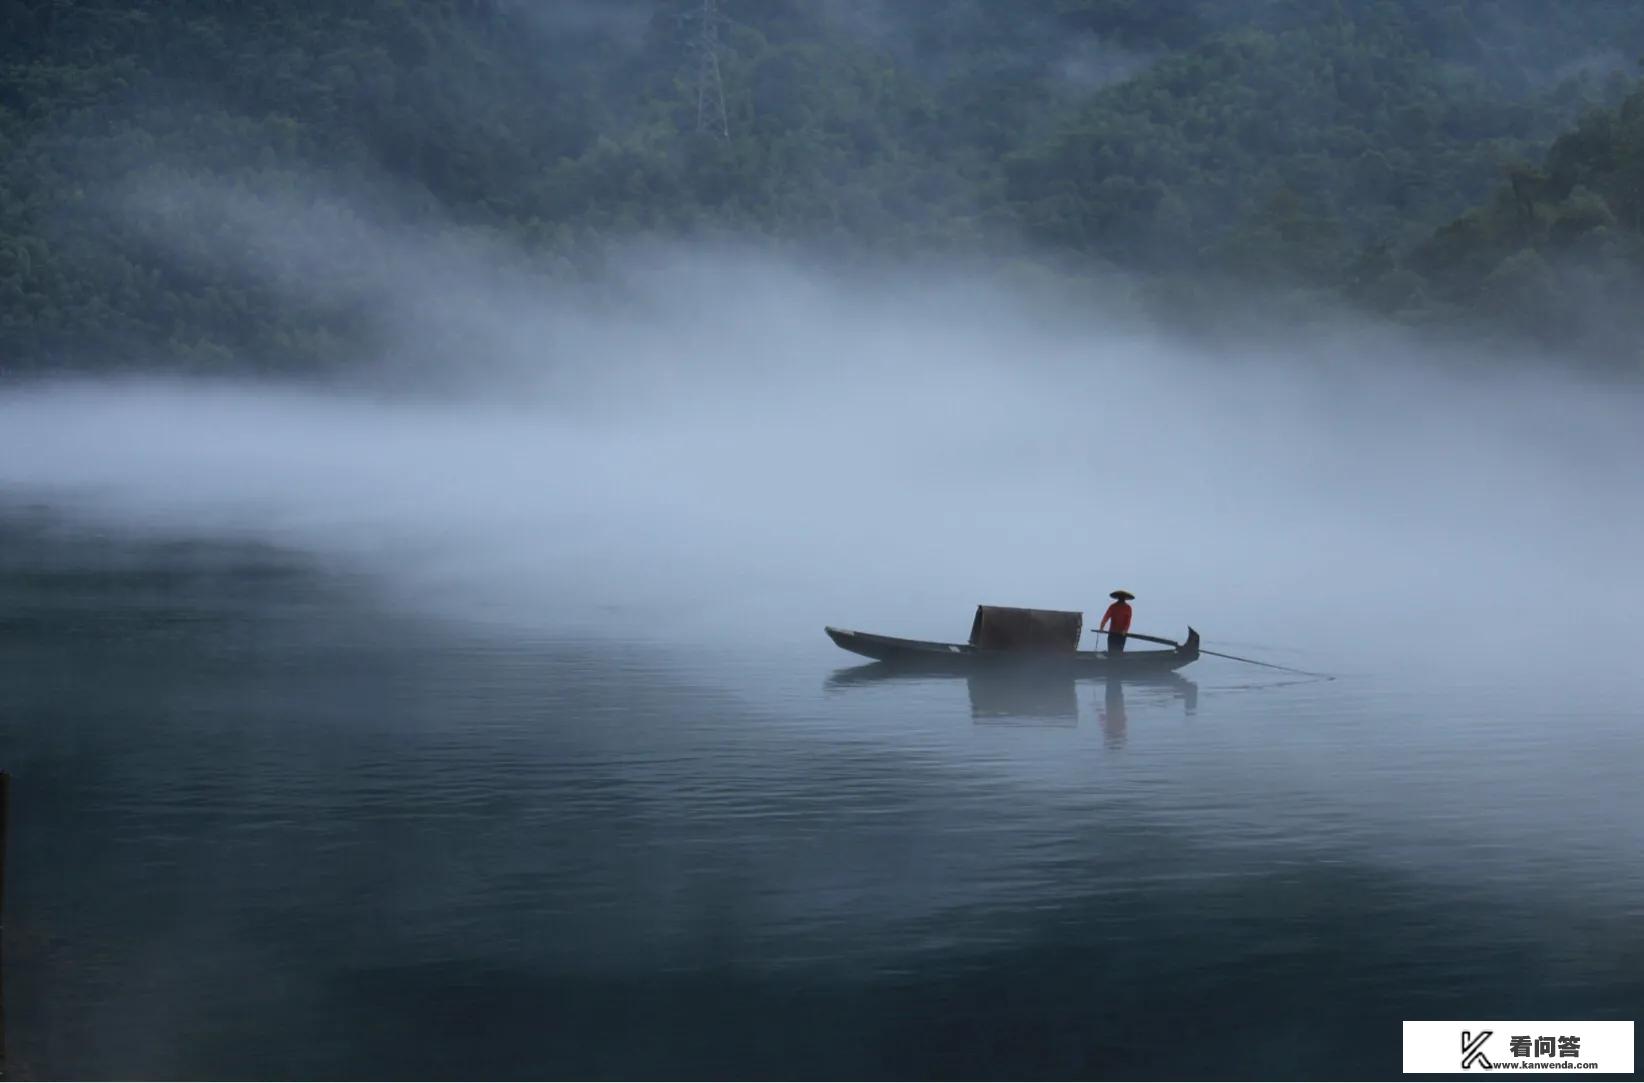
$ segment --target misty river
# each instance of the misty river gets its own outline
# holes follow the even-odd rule
[[[272,546],[133,538],[21,508],[7,517],[0,569],[0,755],[14,778],[6,908],[6,1027],[13,1071],[51,1077],[1127,1075],[1386,1076],[1396,1072],[1401,1018],[1630,1018],[1644,1000],[1644,789],[1637,784],[1639,676],[1544,673],[1508,658],[1448,675],[1381,670],[1318,683],[1205,658],[1174,681],[1012,689],[952,678],[878,679],[809,626],[789,643],[720,635],[706,648],[655,636],[533,636],[394,610],[368,580]]]
[[[1398,1071],[1401,1019],[1633,1019],[1644,1002],[1644,819],[1640,437],[1634,393],[1351,325],[1218,350],[987,283],[928,275],[859,282],[689,252],[637,265],[628,309],[540,289],[420,293],[407,319],[447,304],[474,361],[429,372],[367,365],[328,382],[164,376],[17,381],[0,389],[0,764],[13,778],[5,892],[5,1048],[10,1072],[41,1077],[1111,1076],[1384,1077]],[[1205,657],[1171,680],[1137,683],[883,679],[824,638],[824,624],[921,639],[964,640],[977,603],[1084,610],[1090,624],[1115,587],[1137,594],[1135,631],[1180,638],[1192,624],[1208,648],[1338,676],[1323,682]]]
[[[416,0],[150,4],[9,0],[0,5],[0,1079],[1390,1079],[1415,1066],[1607,1073],[1629,1056],[1644,983],[1644,0],[1532,3],[1396,0]],[[1016,666],[978,607],[1049,611],[1057,648],[1101,649],[1110,598],[1134,598],[1133,657]],[[878,635],[993,672],[937,676],[866,661]]]

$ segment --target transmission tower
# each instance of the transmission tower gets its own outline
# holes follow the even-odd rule
[[[697,64],[697,131],[710,133],[729,142],[728,120],[719,60],[719,26],[721,18],[717,0],[701,0],[700,8],[690,13],[688,17],[696,23],[694,44]]]

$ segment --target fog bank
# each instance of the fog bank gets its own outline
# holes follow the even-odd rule
[[[11,498],[63,509],[84,522],[169,535],[251,537],[290,546],[370,573],[395,600],[433,612],[534,627],[724,641],[817,639],[822,623],[961,640],[976,602],[1097,610],[1118,585],[1138,593],[1138,630],[1178,636],[1191,621],[1211,640],[1263,643],[1324,664],[1368,657],[1382,662],[1465,638],[1488,653],[1592,646],[1621,657],[1637,642],[1614,643],[1644,594],[1631,562],[1644,536],[1635,465],[1642,447],[1636,398],[1548,375],[1497,375],[1359,325],[1273,347],[1194,348],[1097,305],[1073,306],[952,269],[888,268],[850,278],[759,253],[651,247],[618,257],[620,290],[594,293],[494,271],[483,290],[456,278],[447,292],[393,271],[376,284],[406,315],[406,351],[428,341],[465,341],[434,381],[389,367],[348,390],[295,383],[131,378],[17,385],[0,392],[0,484]]]

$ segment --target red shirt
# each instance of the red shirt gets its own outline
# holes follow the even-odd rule
[[[1119,633],[1127,633],[1130,626],[1132,615],[1132,608],[1125,602],[1117,599],[1107,610],[1099,627],[1106,627],[1111,620],[1111,631]]]

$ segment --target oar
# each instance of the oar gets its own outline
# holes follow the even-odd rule
[[[1091,631],[1100,634],[1123,634],[1127,637],[1180,648],[1181,643],[1160,637],[1145,635],[1137,633],[1115,633],[1105,629],[1091,629]]]
[[[1336,679],[1332,675],[1308,671],[1200,648],[1199,653],[1302,675],[1327,679]],[[1136,633],[1115,633],[1105,629],[1091,629],[1098,634],[1123,634],[1127,637],[1171,646],[1179,648],[1181,644],[1173,640]]]

